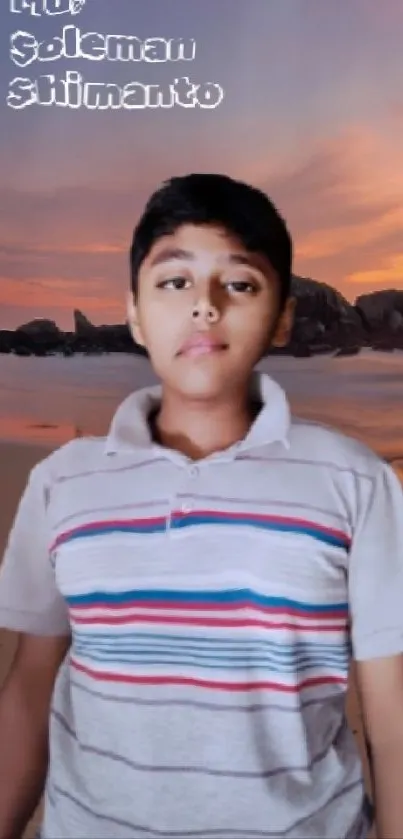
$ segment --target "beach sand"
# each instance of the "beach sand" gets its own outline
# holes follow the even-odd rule
[[[29,472],[38,461],[44,458],[51,449],[40,446],[25,445],[17,443],[8,443],[0,442],[0,484],[2,488],[1,494],[0,517],[0,562],[4,551],[8,535],[17,506],[27,480]],[[11,663],[15,647],[15,640],[13,635],[0,629],[0,686]],[[364,762],[367,780],[368,783],[368,775],[359,709],[353,686],[350,691],[348,704],[350,723],[357,736]],[[27,839],[33,837],[38,819],[37,814],[26,833]]]

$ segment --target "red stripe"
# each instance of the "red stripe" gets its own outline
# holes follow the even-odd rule
[[[107,620],[103,617],[82,617],[73,615],[73,610],[71,610],[71,616],[74,623],[87,625],[98,624],[107,626],[112,625],[130,625],[136,623],[173,624],[199,626],[234,627],[257,627],[279,629],[286,629],[302,631],[339,631],[343,629],[347,626],[347,620],[341,624],[337,624],[316,626],[291,623],[280,623],[268,622],[250,619],[243,619],[233,620],[214,618],[194,618],[171,616],[134,615],[116,616],[109,616]]]
[[[260,606],[248,601],[233,604],[189,603],[163,601],[157,604],[151,601],[129,601],[125,603],[113,604],[99,600],[96,604],[92,603],[80,606],[71,607],[71,612],[87,612],[93,610],[102,609],[108,611],[120,611],[131,608],[146,609],[157,612],[159,610],[175,610],[184,612],[201,611],[214,611],[219,612],[243,610],[249,608],[254,611],[268,614],[301,617],[307,620],[320,620],[346,618],[347,613],[345,609],[328,612],[320,611],[307,613],[307,611],[290,608],[286,610],[282,607]]]
[[[92,530],[114,527],[127,526],[133,525],[138,526],[148,526],[158,524],[166,523],[166,517],[162,516],[154,517],[138,519],[120,520],[115,520],[96,522],[91,522],[64,532],[57,537],[52,546],[53,550],[59,543],[68,539],[78,533],[88,532]]]
[[[299,518],[276,516],[264,514],[223,512],[212,510],[198,510],[192,511],[192,516],[201,516],[221,518],[232,520],[249,519],[253,521],[269,522],[275,524],[301,525],[317,531],[332,535],[347,542],[351,542],[349,536],[343,532],[311,521]],[[175,511],[173,517],[185,517],[189,514],[185,514],[180,511]]]
[[[296,693],[304,689],[330,684],[347,684],[348,680],[346,677],[327,676],[308,679],[301,682],[297,685],[286,685],[279,683],[266,681],[246,682],[221,682],[183,677],[157,676],[131,676],[101,671],[96,671],[81,664],[71,658],[71,665],[77,670],[97,680],[126,683],[131,684],[192,686],[229,691],[271,690],[288,693]]]
[[[222,512],[214,510],[195,510],[191,515],[199,517],[221,518],[228,521],[235,520],[247,519],[258,522],[269,522],[275,524],[296,525],[300,525],[322,533],[331,535],[349,544],[351,541],[349,536],[341,531],[330,528],[308,520],[290,517],[275,516],[263,514]],[[163,523],[167,520],[164,516],[157,516],[148,518],[101,521],[93,522],[74,528],[63,533],[58,536],[52,546],[52,550],[56,548],[60,543],[70,538],[75,534],[89,532],[92,530],[125,526],[150,526]],[[172,514],[175,519],[183,518],[188,514],[184,514],[180,511],[176,511]]]

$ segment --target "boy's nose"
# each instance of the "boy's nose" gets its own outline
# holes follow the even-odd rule
[[[220,319],[224,305],[224,301],[221,288],[215,279],[211,279],[195,288],[195,297],[193,301],[192,317],[193,321],[215,323]]]
[[[192,317],[195,322],[206,321],[210,323],[214,323],[218,321],[220,314],[218,308],[210,301],[199,301],[194,307],[192,311]]]

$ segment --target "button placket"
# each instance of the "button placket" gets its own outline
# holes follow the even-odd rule
[[[172,519],[175,509],[185,516],[190,514],[195,509],[195,503],[191,498],[181,501],[178,496],[185,494],[189,483],[189,479],[192,481],[200,475],[200,467],[195,464],[193,464],[185,470],[184,481],[183,480],[181,491],[176,494],[172,499],[172,505],[169,520],[169,530],[170,534],[175,533],[179,533],[181,529],[172,528]]]
[[[181,508],[182,512],[186,514],[191,513],[194,509],[195,505],[194,501],[189,499],[183,502]],[[190,477],[194,480],[199,476],[200,472],[200,468],[197,464],[193,463],[189,469],[189,473]]]
[[[174,514],[178,509],[178,497],[180,494],[187,477],[186,472],[188,471],[184,467],[183,463],[177,463],[178,472],[175,476],[175,483],[171,491],[168,502],[168,509],[166,517],[166,535],[171,538],[175,532],[175,528],[173,525],[173,520]]]

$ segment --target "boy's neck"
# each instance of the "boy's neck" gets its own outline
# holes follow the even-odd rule
[[[229,401],[207,405],[204,401],[179,401],[168,394],[164,395],[161,406],[150,418],[150,424],[154,440],[164,447],[178,451],[193,460],[200,460],[216,452],[222,451],[244,439],[261,409],[262,405],[247,398],[249,394],[245,393]]]

